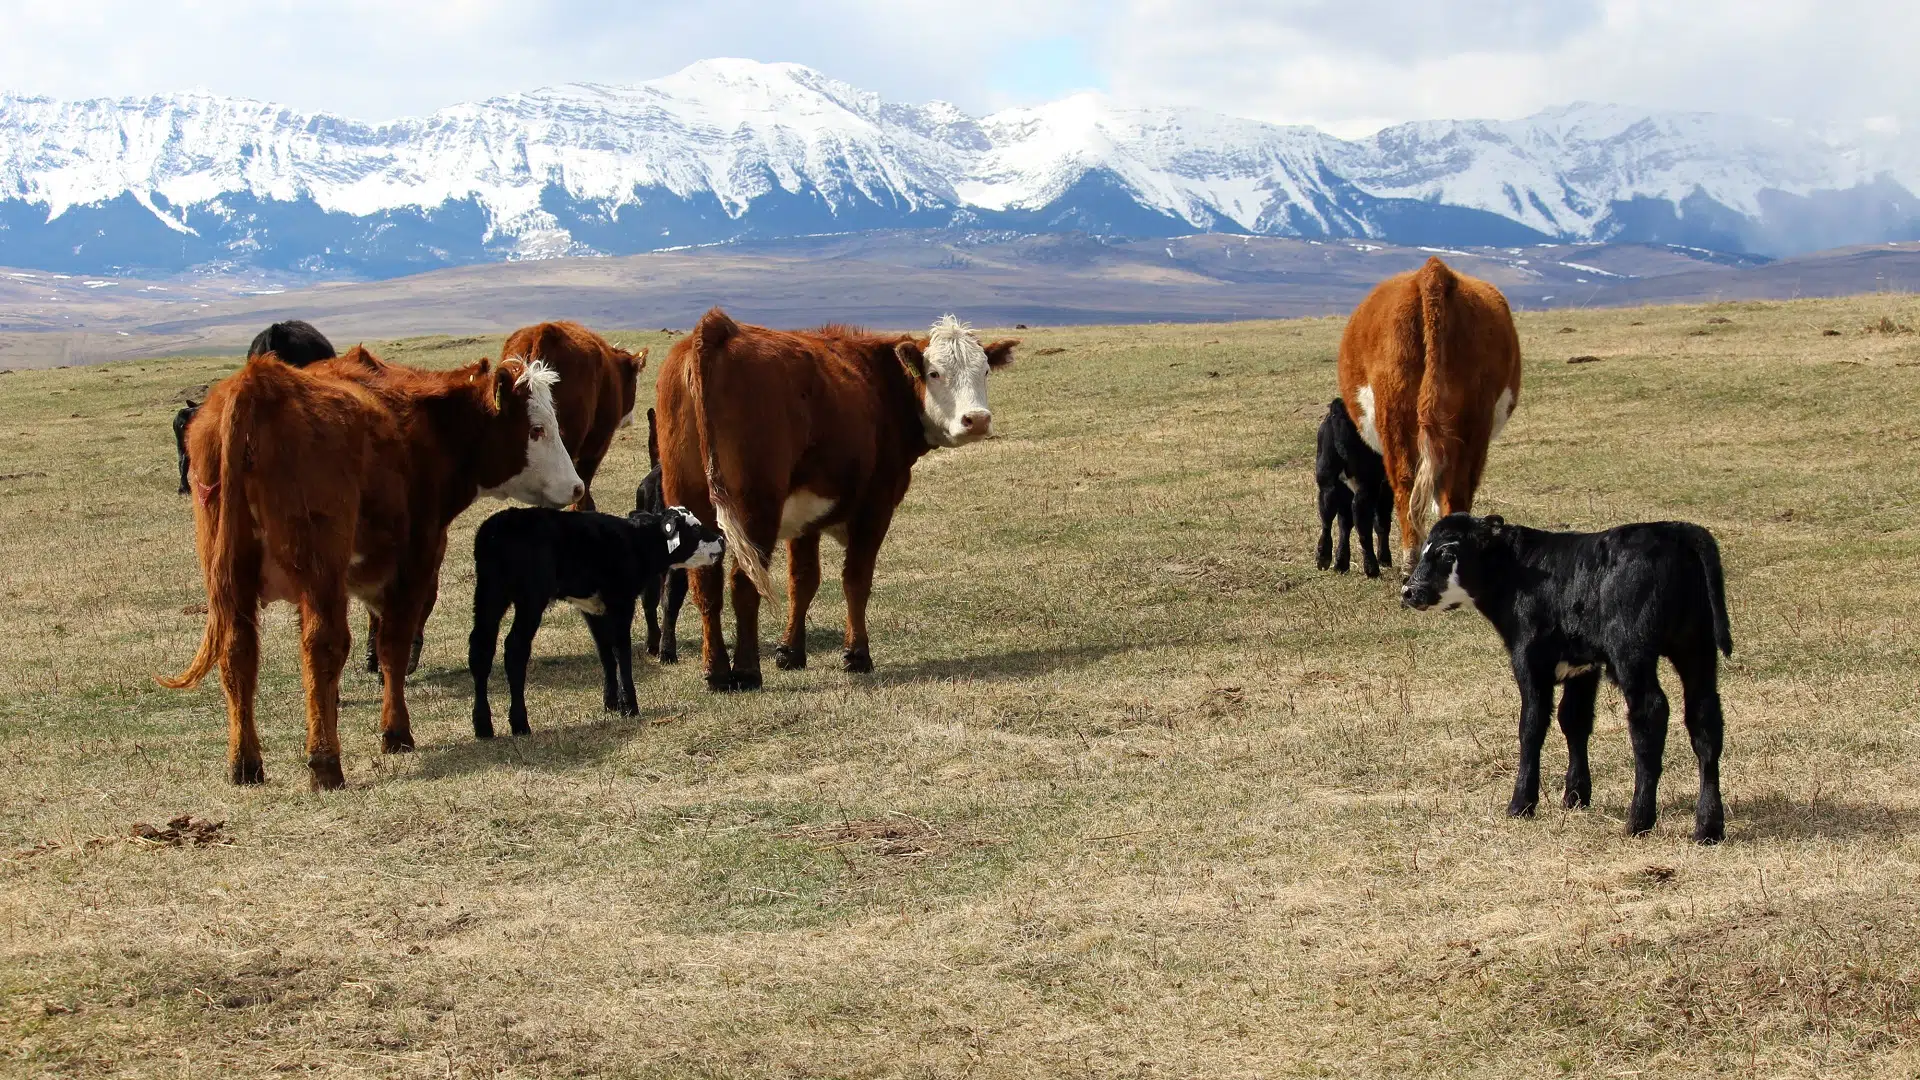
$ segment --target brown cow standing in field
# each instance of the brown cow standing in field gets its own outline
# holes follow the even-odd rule
[[[819,583],[819,537],[825,531],[846,547],[843,581],[847,610],[844,665],[849,672],[872,671],[865,615],[878,551],[909,485],[913,463],[933,448],[958,446],[987,437],[992,427],[986,392],[987,373],[1010,362],[1015,339],[982,346],[965,325],[947,315],[924,337],[871,334],[837,325],[806,332],[783,332],[737,323],[716,308],[705,314],[690,336],[674,344],[657,383],[664,498],[721,527],[735,563],[732,579],[737,641],[731,667],[721,630],[722,572],[717,564],[689,575],[703,624],[703,659],[710,689],[757,688],[761,683],[757,616],[761,597],[774,591],[765,563],[775,541],[787,540],[791,607],[775,664],[787,670],[806,666],[805,616]]]
[[[517,330],[504,342],[501,358],[543,363],[559,375],[560,381],[554,392],[554,406],[560,422],[560,434],[588,491],[578,504],[580,509],[595,510],[591,484],[617,430],[631,424],[635,408],[637,375],[644,370],[649,350],[633,353],[615,346],[582,325],[572,322],[549,322]]]
[[[480,363],[444,373],[384,364],[357,347],[342,357],[296,370],[269,356],[251,358],[239,372],[215,385],[190,430],[197,546],[208,598],[207,623],[198,653],[185,673],[160,683],[176,689],[195,686],[218,664],[229,709],[231,776],[235,783],[261,783],[265,776],[253,717],[258,664],[258,608],[284,599],[299,606],[308,720],[307,750],[314,789],[342,787],[337,720],[339,679],[350,645],[347,598],[354,595],[384,616],[376,645],[387,671],[404,671],[411,642],[431,602],[450,522],[482,492],[550,507],[573,503],[585,490],[557,435],[551,389],[557,377],[542,365]],[[381,723],[386,753],[413,748],[402,677],[385,682]]]
[[[1436,256],[1418,270],[1384,280],[1353,313],[1341,340],[1338,365],[1339,390],[1364,440],[1382,455],[1401,528],[1403,567],[1410,567],[1432,521],[1438,516],[1470,510],[1482,476],[1489,443],[1502,430],[1517,402],[1522,377],[1518,336],[1506,300],[1492,284],[1454,272]]]

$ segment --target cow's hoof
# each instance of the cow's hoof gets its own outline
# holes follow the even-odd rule
[[[1331,562],[1330,556],[1326,555],[1319,555],[1316,564],[1318,569],[1324,571],[1330,568]]]
[[[662,664],[677,664],[678,660],[677,651],[671,648],[665,648],[659,654],[658,661]]]
[[[231,763],[231,782],[238,785],[250,785],[263,784],[265,780],[263,762],[257,759],[252,760],[238,760]]]
[[[638,704],[630,699],[619,704],[617,711],[622,715],[628,717],[633,717],[639,714]]]
[[[775,647],[774,658],[776,667],[782,670],[798,670],[805,669],[807,665],[807,655],[803,648],[782,644]]]
[[[1506,812],[1508,817],[1523,818],[1532,818],[1535,814],[1537,805],[1536,801],[1527,801],[1516,799],[1511,802]]]
[[[1582,810],[1590,808],[1590,796],[1584,795],[1576,791],[1568,791],[1563,794],[1562,805],[1564,809],[1573,810]]]
[[[1655,825],[1655,819],[1650,814],[1643,819],[1630,814],[1625,831],[1628,836],[1639,836],[1651,833]]]
[[[416,747],[410,729],[403,730],[383,731],[383,753],[392,754],[410,752]]]
[[[1334,564],[1333,568],[1335,572],[1343,575],[1349,573],[1350,569],[1350,562],[1342,561]]]
[[[865,674],[873,672],[873,665],[869,652],[863,648],[858,650],[847,650],[843,655],[843,667],[846,672],[858,674]]]
[[[495,735],[495,730],[490,717],[475,716],[473,722],[473,729],[476,738],[483,740],[492,739]]]
[[[736,689],[731,671],[715,672],[710,671],[705,675],[708,691],[716,693],[723,693],[730,692]]]
[[[752,671],[735,671],[732,676],[733,688],[737,690],[757,690],[762,688],[762,675],[758,670]]]
[[[311,787],[313,791],[337,790],[346,786],[338,755],[312,755],[309,762]]]
[[[1381,573],[1380,566],[1376,564],[1366,564],[1363,569],[1365,576],[1371,579],[1376,579],[1380,577]]]

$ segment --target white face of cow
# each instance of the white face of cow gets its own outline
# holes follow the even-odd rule
[[[925,351],[909,341],[896,350],[911,375],[915,376],[922,398],[922,420],[927,443],[939,447],[955,447],[984,438],[991,433],[992,415],[988,405],[987,384],[988,371],[1010,362],[1012,348],[1018,341],[1002,341],[983,347],[968,326],[949,314],[933,325]]]
[[[525,402],[529,423],[525,465],[520,472],[496,487],[483,489],[483,493],[497,498],[517,500],[534,506],[563,507],[578,501],[586,490],[561,439],[560,427],[553,401],[552,388],[559,380],[559,375],[542,361],[536,360],[526,365],[514,384],[515,391],[527,390]]]

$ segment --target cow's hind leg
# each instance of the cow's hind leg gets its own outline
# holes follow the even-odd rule
[[[331,790],[344,786],[338,730],[339,684],[351,650],[348,606],[344,578],[321,578],[311,583],[301,602],[301,638],[308,725],[306,746],[313,790]]]
[[[1591,783],[1589,759],[1589,744],[1595,718],[1595,708],[1600,676],[1599,669],[1571,677],[1564,683],[1558,713],[1558,720],[1567,744],[1569,759],[1563,790],[1563,807],[1570,809],[1589,807],[1591,798]]]
[[[1709,646],[1700,656],[1676,658],[1675,665],[1683,684],[1684,698],[1684,718],[1699,767],[1699,787],[1693,839],[1702,844],[1714,844],[1724,840],[1725,814],[1719,784],[1719,769],[1724,730],[1724,719],[1717,687],[1717,657]]]
[[[1418,446],[1418,423],[1412,399],[1413,390],[1406,393],[1407,400],[1401,408],[1384,408],[1379,418],[1382,461],[1388,481],[1393,491],[1393,510],[1400,522],[1403,568],[1410,569],[1425,538],[1423,532],[1415,527],[1414,519],[1410,512],[1410,499],[1420,458]]]
[[[375,646],[384,672],[381,724],[384,753],[399,753],[414,750],[414,740],[410,726],[410,715],[404,696],[405,678],[403,674],[406,670],[419,615],[419,599],[409,596],[395,597],[390,594],[383,605]]]
[[[263,761],[254,718],[254,708],[259,662],[257,591],[246,586],[261,579],[256,559],[250,566],[237,567],[234,576],[234,612],[223,641],[219,643],[222,686],[227,700],[229,723],[229,760],[231,780],[236,784],[259,784],[265,781]]]
[[[788,541],[789,611],[786,629],[781,643],[775,653],[775,665],[784,670],[804,669],[807,663],[806,618],[810,604],[817,592],[820,578],[819,552],[820,538],[817,532]]]
[[[1650,832],[1656,822],[1658,788],[1663,766],[1662,760],[1669,722],[1669,704],[1657,678],[1657,661],[1649,659],[1630,665],[1615,665],[1621,691],[1626,702],[1628,724],[1635,761],[1635,783],[1628,816],[1627,832],[1635,835]]]
[[[730,584],[736,629],[731,681],[734,689],[759,689],[762,684],[759,637],[759,612],[763,597],[743,570],[736,565]],[[770,557],[777,540],[780,503],[776,501],[743,499],[742,527],[749,542]]]
[[[366,665],[367,673],[379,675],[381,671],[377,645],[379,638],[381,620],[378,614],[369,608],[368,615],[368,623]]]

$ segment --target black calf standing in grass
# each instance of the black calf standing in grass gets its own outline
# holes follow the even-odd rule
[[[662,664],[677,663],[677,620],[688,590],[687,571],[677,566],[649,582],[640,597],[647,623],[647,653],[658,657]],[[647,409],[650,471],[637,487],[635,495],[635,512],[664,513],[666,508],[663,494],[654,408]],[[663,591],[665,595],[665,612],[659,612]]]
[[[172,422],[173,432],[175,436],[179,470],[179,494],[187,494],[190,490],[188,475],[190,462],[185,440],[187,429],[200,407],[200,403],[188,400],[187,404],[176,412]]]
[[[1331,565],[1337,572],[1346,573],[1350,565],[1350,533],[1359,528],[1365,576],[1379,577],[1381,564],[1391,566],[1389,533],[1394,505],[1381,455],[1366,444],[1349,415],[1342,397],[1333,398],[1318,430],[1315,473],[1318,486],[1321,527],[1316,563],[1323,571]],[[1340,532],[1337,559],[1333,554],[1332,528],[1337,518]]]
[[[514,735],[530,733],[523,690],[531,645],[548,605],[560,598],[582,611],[594,639],[603,669],[605,708],[629,715],[638,713],[631,669],[631,626],[636,600],[649,580],[656,582],[669,566],[706,566],[722,556],[721,534],[705,527],[686,509],[674,506],[659,514],[635,512],[624,518],[592,512],[519,507],[498,512],[482,523],[475,537],[474,625],[469,642],[469,669],[474,681],[473,727],[477,738],[491,738],[494,732],[487,690],[500,623],[510,606],[515,616],[505,642],[505,662],[511,698],[509,720]]]
[[[1570,752],[1562,805],[1571,808],[1588,806],[1592,792],[1587,751],[1601,671],[1619,686],[1626,703],[1635,761],[1635,781],[1627,830],[1636,835],[1652,830],[1669,717],[1668,701],[1657,678],[1660,657],[1671,660],[1684,686],[1684,720],[1697,758],[1700,782],[1693,839],[1715,844],[1724,838],[1724,812],[1718,781],[1724,722],[1717,687],[1718,654],[1732,655],[1720,553],[1710,532],[1694,524],[1671,522],[1626,525],[1598,533],[1550,533],[1456,512],[1436,524],[1402,593],[1405,606],[1449,610],[1470,603],[1492,623],[1507,646],[1522,702],[1519,730],[1520,756],[1509,816],[1531,816],[1537,805],[1541,751],[1551,719],[1554,684],[1565,684],[1557,715]]]

